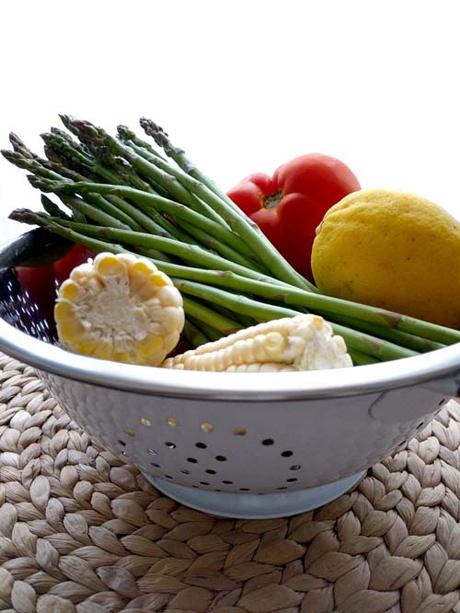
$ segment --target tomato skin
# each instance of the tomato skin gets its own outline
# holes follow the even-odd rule
[[[351,170],[340,160],[323,154],[311,153],[296,158],[278,168],[271,177],[262,173],[249,175],[228,192],[228,196],[256,223],[267,237],[293,267],[307,278],[313,281],[310,259],[316,228],[321,222],[328,209],[348,194],[361,188],[358,180]]]
[[[65,280],[69,278],[70,274],[74,268],[82,263],[86,262],[89,257],[94,257],[94,253],[82,245],[74,244],[65,255],[55,262],[53,264],[53,270],[57,285],[60,286]]]

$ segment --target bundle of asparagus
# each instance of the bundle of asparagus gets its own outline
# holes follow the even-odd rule
[[[40,190],[44,214],[22,209],[11,212],[12,219],[44,228],[96,252],[134,253],[151,259],[159,269],[169,276],[183,295],[186,318],[184,333],[191,345],[195,347],[256,323],[307,312],[322,315],[332,326],[334,333],[343,337],[355,364],[363,364],[408,357],[460,341],[459,331],[381,309],[321,295],[316,288],[293,269],[260,231],[217,186],[188,159],[183,150],[174,146],[165,131],[151,120],[143,118],[140,122],[144,131],[155,143],[141,139],[126,126],[119,126],[116,138],[90,123],[62,114],[61,119],[68,132],[55,128],[43,135],[46,159],[36,155],[14,134],[9,135],[13,150],[1,151],[6,159],[31,173],[28,177],[32,185]],[[60,201],[52,200],[44,193],[54,193]]]

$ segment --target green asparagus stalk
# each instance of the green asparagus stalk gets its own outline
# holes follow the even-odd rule
[[[140,126],[144,129],[145,133],[153,138],[157,145],[161,147],[170,158],[174,160],[183,171],[202,183],[219,197],[239,215],[244,216],[242,212],[228,196],[225,192],[218,187],[213,181],[199,170],[194,163],[189,160],[184,151],[180,148],[174,146],[171,142],[167,133],[158,124],[147,118],[144,117],[140,119]]]
[[[167,178],[167,185],[173,195],[178,183],[187,193],[192,194],[213,208],[252,251],[254,256],[260,260],[276,278],[289,283],[295,286],[317,291],[315,287],[294,270],[279,253],[260,230],[257,225],[248,218],[242,215],[215,193],[204,184],[183,171],[168,164],[168,172],[162,170],[157,164],[164,164],[158,160],[154,164],[132,152],[114,139],[88,122],[80,121],[65,116],[64,125],[79,136],[82,140],[86,139],[97,144],[94,146],[103,146],[111,148],[121,155],[125,155],[135,168],[144,175],[151,176],[158,182],[163,173]],[[194,206],[191,202],[186,203]]]
[[[28,171],[37,176],[52,180],[63,181],[67,181],[67,179],[61,174],[44,166],[34,158],[24,156],[23,154],[16,151],[5,150],[1,150],[1,155],[11,163],[20,168]]]
[[[460,331],[455,330],[382,309],[310,292],[287,286],[273,286],[272,280],[260,281],[227,271],[223,272],[174,264],[163,267],[163,271],[171,277],[180,278],[212,286],[222,287],[232,291],[260,297],[301,309],[305,309],[343,323],[349,321],[369,332],[377,330],[383,334],[389,334],[393,331],[402,333],[399,339],[403,344],[409,341],[409,335],[413,343],[418,344],[418,351],[425,351],[437,349],[444,345],[449,345],[460,341]]]
[[[204,183],[183,171],[170,166],[170,173],[178,179],[186,187],[217,212],[237,235],[248,244],[255,256],[259,258],[274,276],[297,287],[308,289],[312,291],[318,291],[315,287],[295,271],[280,254],[260,230],[257,225],[248,218],[242,215],[240,210],[236,211],[236,205],[230,205],[228,201],[216,193]],[[165,163],[157,159],[154,164],[161,168]]]
[[[58,218],[62,220],[71,221],[71,218],[55,203],[49,198],[43,194],[41,196],[41,202],[44,210],[50,217],[54,217]],[[84,221],[84,215],[83,218]]]
[[[300,311],[266,303],[262,303],[247,297],[207,285],[173,277],[173,282],[185,297],[184,305],[188,304],[189,297],[212,304],[214,309],[205,306],[196,302],[190,306],[190,316],[201,321],[226,334],[243,326],[233,321],[230,330],[228,317],[224,317],[215,311],[215,305],[252,317],[256,321],[267,321],[274,318],[296,315]],[[21,213],[17,212],[13,215],[15,219],[49,227],[50,230],[98,251],[107,249],[117,253],[127,251],[118,243],[107,243],[100,239],[107,236],[123,240],[126,234],[137,234],[130,232],[106,228],[101,228],[66,222],[72,227],[65,227],[63,222],[46,220],[44,216],[28,211]],[[331,323],[335,333],[341,335],[352,352],[356,351],[367,356],[380,360],[388,360],[414,356],[416,352],[387,341],[336,323]],[[84,231],[97,231],[98,239],[88,237],[74,230],[82,226]],[[160,262],[156,263],[165,273],[171,264]]]
[[[451,344],[460,340],[460,332],[419,320],[380,309],[287,287],[274,285],[275,280],[238,266],[198,248],[179,244],[158,237],[111,228],[106,228],[66,222],[68,227],[78,232],[139,247],[152,248],[181,257],[186,262],[196,263],[206,268],[196,268],[175,264],[154,261],[164,272],[173,278],[180,278],[184,281],[195,281],[203,285],[222,287],[230,291],[267,298],[296,308],[296,312],[306,309],[345,324],[347,319],[356,322],[360,321],[363,328],[380,336],[390,335],[393,340],[398,341],[407,346],[408,342],[418,349],[424,351],[439,348],[440,344]],[[29,212],[24,216],[20,211],[13,215],[15,219],[35,224],[34,213]],[[235,312],[244,313],[239,307]],[[236,266],[237,272],[229,269]],[[392,330],[397,333],[391,336]],[[237,308],[232,304],[232,309]]]
[[[175,286],[184,294],[236,310],[241,313],[251,316],[258,322],[269,321],[273,319],[298,315],[298,311],[260,302],[219,289],[193,282],[182,280],[174,279]],[[366,354],[374,356],[380,360],[391,360],[418,355],[414,351],[348,328],[339,324],[330,322],[335,333],[341,335],[349,347]]]
[[[130,129],[126,126],[121,124],[117,126],[117,131],[118,137],[123,143],[127,144],[129,143],[143,150],[156,157],[166,159],[149,143],[141,139]]]
[[[124,144],[132,149],[138,155],[155,164],[160,161],[163,162],[162,169],[169,169],[168,163],[162,158],[151,153],[149,149],[144,148],[131,141],[123,141]],[[213,208],[201,200],[196,202],[193,208],[198,212],[199,212],[211,219],[228,228],[228,224],[223,220],[221,216],[216,213]]]
[[[191,320],[192,324],[195,323],[196,327],[205,335],[208,340],[206,342],[214,341],[218,340],[222,337],[222,333],[216,329],[209,325],[203,322],[194,321],[189,315],[188,320],[189,321]]]
[[[186,319],[184,323],[183,333],[185,337],[191,346],[195,348],[206,343],[210,341],[210,338],[196,325],[190,319]]]
[[[114,156],[119,155],[126,158],[132,165],[136,171],[153,182],[153,187],[159,186],[164,189],[177,201],[189,205],[193,208],[198,202],[195,196],[188,191],[185,187],[170,174],[150,164],[146,160],[130,151],[131,150],[117,141],[100,128],[97,128],[89,122],[85,121],[77,120],[66,115],[60,115],[61,119],[67,128],[91,148],[96,157],[101,154],[105,155],[107,150],[111,151]]]
[[[218,331],[224,336],[231,334],[243,328],[238,322],[237,322],[221,315],[215,311],[186,296],[183,296],[183,302],[186,315],[191,317],[193,319],[208,325]]]
[[[80,194],[95,193],[108,196],[116,195],[133,201],[150,209],[156,209],[167,214],[178,222],[184,221],[208,233],[232,247],[240,253],[247,255],[252,251],[236,236],[226,228],[181,204],[154,194],[144,192],[124,185],[83,182],[69,182],[49,181],[32,176],[30,180],[33,186],[45,191],[67,194]]]
[[[133,246],[157,250],[167,254],[179,257],[186,262],[190,262],[206,268],[225,271],[230,270],[257,280],[265,280],[275,284],[277,280],[268,277],[263,274],[235,263],[231,262],[196,245],[186,244],[174,239],[112,227],[91,225],[75,222],[66,222],[62,230],[68,233],[73,232],[78,236],[85,235],[92,238],[98,239],[102,242],[106,240],[115,241],[119,244],[125,244]],[[34,212],[26,209],[17,209],[10,214],[10,218],[25,223],[36,225],[46,225],[46,220]],[[50,224],[50,230],[54,230],[59,220],[53,219]],[[88,207],[88,213],[95,214]],[[62,226],[65,222],[59,222]]]
[[[232,247],[227,245],[219,239],[198,227],[182,220],[181,225],[192,236],[197,240],[199,244],[209,248],[216,253],[229,260],[246,267],[266,274],[267,272],[261,264],[243,255]]]

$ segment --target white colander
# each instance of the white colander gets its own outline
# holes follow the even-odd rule
[[[157,488],[189,506],[220,515],[245,518],[289,515],[319,506],[348,490],[363,476],[366,469],[400,446],[432,417],[446,397],[457,392],[456,380],[446,374],[460,371],[460,348],[456,346],[396,362],[340,370],[275,374],[200,373],[121,365],[74,355],[26,335],[0,320],[0,349],[36,367],[40,376],[69,415],[93,437],[113,452],[136,464]]]
[[[325,371],[273,373],[202,373],[124,365],[72,354],[32,336],[52,339],[52,315],[40,311],[40,305],[31,305],[26,293],[14,290],[14,275],[5,275],[0,295],[0,350],[36,367],[40,376],[69,415],[86,431],[110,450],[137,465],[155,486],[172,497],[190,506],[219,515],[248,518],[290,515],[316,507],[338,496],[355,484],[370,466],[398,448],[433,416],[447,397],[456,395],[460,376],[460,344],[411,358],[375,365]],[[0,252],[0,270],[9,271],[10,267],[36,234],[30,233]],[[44,302],[44,311],[55,299],[51,294]]]

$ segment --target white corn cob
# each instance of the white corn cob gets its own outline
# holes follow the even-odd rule
[[[75,268],[68,279],[60,286],[55,312],[55,317],[59,339],[63,345],[79,353],[105,359],[134,364],[159,365],[178,342],[184,323],[182,297],[169,278],[157,269],[153,263],[129,254],[100,253],[93,259]]]
[[[353,365],[342,337],[334,335],[331,326],[319,316],[308,314],[303,314],[294,317],[275,320],[257,325],[240,331],[174,357],[165,360],[163,367],[190,370],[238,372],[263,372],[312,370],[347,367]]]

